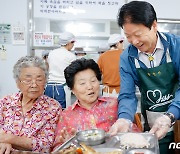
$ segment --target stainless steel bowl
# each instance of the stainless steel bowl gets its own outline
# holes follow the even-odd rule
[[[76,134],[77,141],[80,143],[82,143],[83,141],[84,144],[92,146],[101,144],[105,142],[105,140],[106,134],[104,130],[98,129],[90,129],[92,130],[87,130],[81,131]]]

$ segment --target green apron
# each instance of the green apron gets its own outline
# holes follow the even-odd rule
[[[172,101],[173,100],[178,83],[178,79],[174,69],[173,66],[172,62],[169,62],[153,68],[149,68],[145,69],[141,68],[137,68],[137,71],[139,79],[140,86],[139,87],[141,94],[141,111],[145,121],[144,127],[145,131],[149,131],[150,129],[147,116],[147,112],[153,113],[160,114],[157,112],[166,112],[168,109],[168,107]],[[165,138],[164,138],[159,141],[160,150],[160,154],[170,154],[173,152],[168,151],[168,149],[169,143],[173,142],[173,133],[172,131],[167,134]]]

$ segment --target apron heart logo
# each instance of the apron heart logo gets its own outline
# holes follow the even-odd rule
[[[148,90],[147,93],[147,97],[149,100],[150,101],[154,104],[155,104],[159,103],[162,97],[161,91],[157,89],[153,91],[152,90]]]

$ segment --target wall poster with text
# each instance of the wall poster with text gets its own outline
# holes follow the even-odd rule
[[[116,19],[119,8],[125,3],[124,0],[35,0],[34,3],[34,17],[43,18],[70,19]]]
[[[11,44],[11,24],[0,24],[0,44]]]
[[[49,47],[53,46],[54,43],[52,42],[54,41],[53,38],[53,33],[51,32],[35,32],[34,35],[34,39],[33,40],[34,46],[42,46]]]
[[[23,26],[13,26],[12,29],[12,43],[15,44],[25,44],[25,27]]]

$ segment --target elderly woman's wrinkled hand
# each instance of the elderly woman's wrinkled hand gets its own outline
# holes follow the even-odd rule
[[[171,120],[168,116],[164,115],[160,116],[162,117],[157,118],[153,126],[150,131],[150,133],[152,133],[156,135],[158,139],[162,139],[167,133],[171,125]]]
[[[5,143],[7,142],[12,139],[10,139],[11,134],[4,133],[6,132],[2,129],[0,129],[0,154],[10,154],[12,150],[12,145],[9,143]]]
[[[10,154],[10,153],[12,149],[12,145],[7,143],[0,143],[0,154]]]
[[[61,130],[60,131],[58,135],[57,137],[56,135],[55,143],[54,148],[55,146],[54,150],[55,149],[60,145],[67,141],[69,139],[76,134],[76,130],[72,128],[71,131],[71,133],[68,133],[67,129],[65,127]]]
[[[113,136],[120,132],[126,132],[130,131],[132,126],[132,122],[130,120],[121,118],[117,120],[112,126],[109,131],[109,133],[112,137]]]
[[[65,128],[63,128],[60,132],[60,136],[59,137],[61,138],[59,138],[62,143],[63,143],[73,136],[73,134],[74,136],[76,132],[75,129],[72,128],[71,133],[68,133],[67,129]]]
[[[3,129],[0,129],[0,141],[1,143],[6,141],[8,135],[5,133]]]

